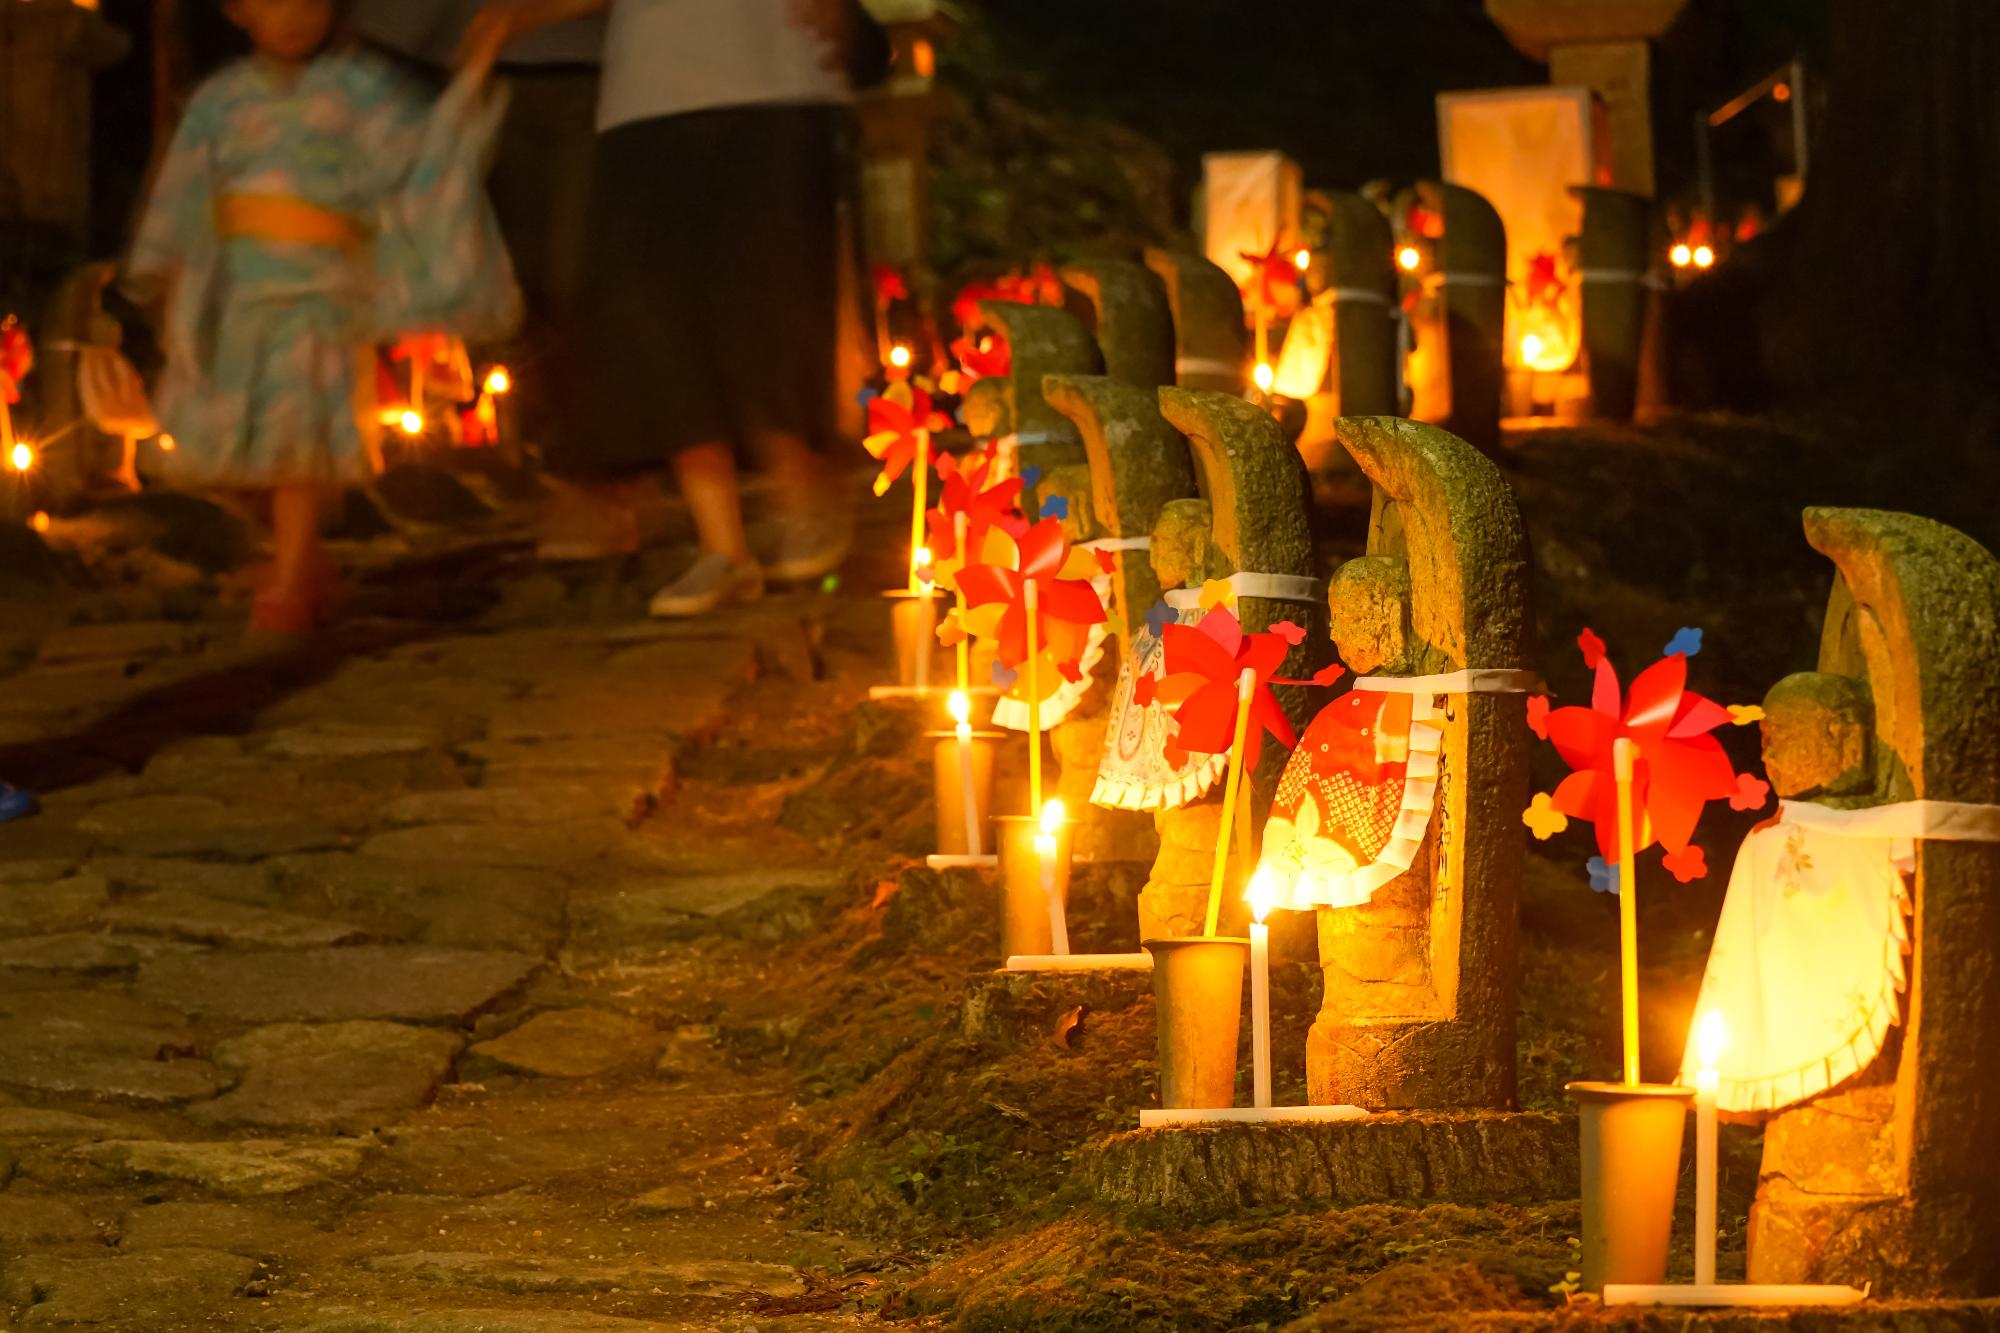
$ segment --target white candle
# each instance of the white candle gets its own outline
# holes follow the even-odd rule
[[[1694,1286],[1707,1288],[1715,1284],[1717,1103],[1718,1072],[1715,1066],[1728,1037],[1721,1013],[1711,1010],[1700,1019],[1696,1041],[1700,1067],[1697,1073],[1695,1105],[1696,1127],[1696,1192],[1694,1258]]]
[[[956,737],[960,771],[966,854],[970,856],[983,855],[982,840],[975,788],[973,752],[969,719],[969,699],[963,691],[954,691],[950,697],[948,707],[956,723]]]
[[[1269,979],[1269,928],[1264,919],[1276,902],[1270,878],[1260,869],[1252,878],[1246,894],[1255,918],[1249,929],[1253,1053],[1253,1107],[1262,1109],[1271,1107],[1270,1014]]]
[[[1041,816],[1041,830],[1034,839],[1040,872],[1041,887],[1045,897],[1051,930],[1051,953],[1060,956],[1068,955],[1070,951],[1067,935],[1065,907],[1056,882],[1058,843],[1056,830],[1061,826],[1066,811],[1060,799],[1051,799],[1044,805]]]

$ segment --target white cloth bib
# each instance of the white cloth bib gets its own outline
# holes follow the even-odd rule
[[[1912,865],[1909,839],[1848,835],[1798,819],[1786,802],[1778,821],[1751,831],[1738,852],[1694,1013],[1721,1012],[1728,1041],[1717,1063],[1719,1108],[1735,1112],[1773,1111],[1826,1091],[1865,1068],[1880,1051],[1889,1029],[1900,1020],[1900,995],[1905,986],[1910,902],[1903,871]],[[1679,1078],[1691,1087],[1699,1066],[1691,1035]]]

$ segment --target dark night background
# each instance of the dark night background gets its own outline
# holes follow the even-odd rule
[[[1173,164],[1180,212],[1206,150],[1280,147],[1302,162],[1308,184],[1350,187],[1373,178],[1432,175],[1437,167],[1434,97],[1442,91],[1546,82],[1546,70],[1515,51],[1473,0],[960,0],[967,27],[943,52],[947,81],[973,94],[1000,91],[1055,117],[1110,121],[1157,143]],[[1826,0],[1694,0],[1655,51],[1653,107],[1662,199],[1692,197],[1694,117],[1795,55],[1813,63],[1824,53]],[[135,35],[135,50],[118,73],[97,83],[98,253],[120,246],[150,149],[152,0],[101,0],[104,15]],[[1718,142],[1718,170],[1726,199],[1762,199],[1789,150],[1781,116],[1753,116],[1725,131]],[[191,0],[182,16],[196,69],[222,58],[234,44],[213,0]]]

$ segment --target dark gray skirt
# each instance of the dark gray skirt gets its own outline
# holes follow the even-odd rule
[[[762,105],[698,111],[622,125],[598,135],[584,258],[573,317],[568,383],[576,390],[568,429],[550,444],[551,469],[578,477],[608,477],[651,466],[692,445],[723,444],[750,465],[771,435],[794,435],[823,453],[832,436],[837,317],[839,137],[846,112],[831,105]]]

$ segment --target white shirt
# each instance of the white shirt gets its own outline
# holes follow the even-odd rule
[[[788,0],[612,0],[604,49],[597,128],[604,130],[628,123],[709,108],[741,105],[843,102],[848,96],[843,69],[822,67],[826,45],[816,33],[788,22]]]

